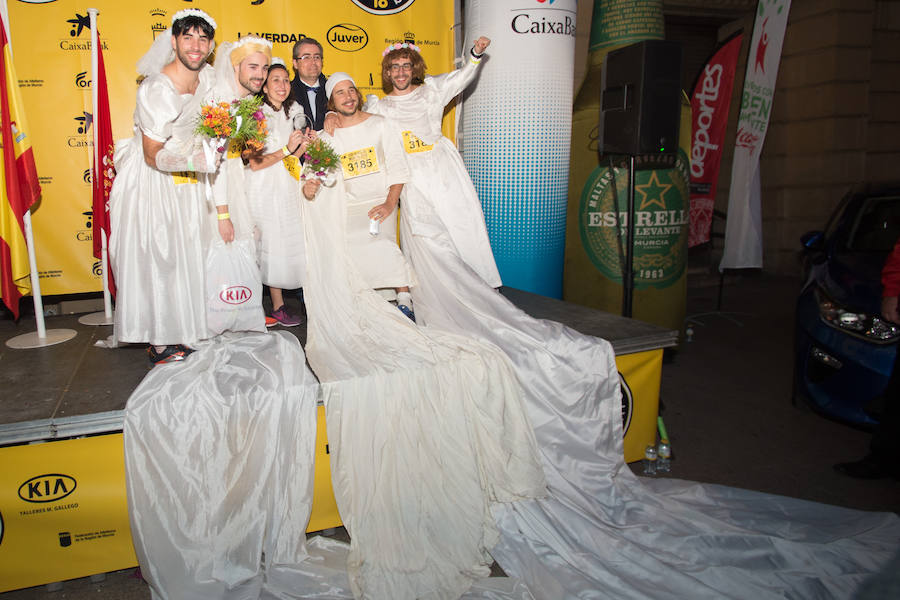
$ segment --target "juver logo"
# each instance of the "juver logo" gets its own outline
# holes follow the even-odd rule
[[[333,26],[328,30],[326,39],[331,46],[340,51],[348,52],[352,52],[360,50],[366,46],[368,42],[368,36],[366,31],[361,27],[357,25],[347,23],[343,23]]]

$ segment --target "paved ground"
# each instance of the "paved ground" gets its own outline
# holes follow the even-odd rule
[[[665,418],[675,453],[672,476],[775,493],[861,509],[900,512],[900,482],[890,480],[859,482],[834,473],[831,464],[861,457],[866,452],[869,434],[825,419],[813,413],[791,407],[790,392],[792,360],[793,301],[800,281],[763,275],[732,276],[726,283],[722,312],[715,311],[717,288],[694,284],[689,289],[688,313],[695,333],[664,365],[661,394]],[[128,570],[108,574],[103,582],[92,582],[88,578],[65,582],[59,591],[50,591],[44,586],[0,594],[0,600],[41,600],[102,598],[145,600],[151,597],[148,588]]]

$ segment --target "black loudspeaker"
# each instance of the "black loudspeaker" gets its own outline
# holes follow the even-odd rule
[[[647,40],[609,52],[604,59],[601,84],[600,152],[604,154],[648,155],[673,154],[677,152],[681,101],[681,45],[677,42],[658,40]]]

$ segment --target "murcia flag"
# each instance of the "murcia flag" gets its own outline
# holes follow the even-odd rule
[[[0,139],[3,167],[0,171],[0,290],[4,303],[17,319],[19,315],[19,298],[30,291],[29,276],[30,272],[23,217],[41,194],[32,151],[28,134],[30,130],[27,125],[4,24],[0,21],[0,45],[2,49],[2,60],[0,64],[0,106],[2,135]]]
[[[92,182],[93,256],[102,259],[102,231],[106,234],[108,240],[110,236],[109,197],[115,173],[113,161],[114,145],[110,116],[110,108],[105,70],[101,43],[96,43],[97,69],[93,83],[96,90],[96,103],[93,108],[96,140],[92,173]],[[107,268],[110,293],[115,297],[115,288],[112,271]],[[97,40],[101,39],[98,27],[97,32]]]

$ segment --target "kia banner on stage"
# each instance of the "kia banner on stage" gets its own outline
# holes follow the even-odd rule
[[[692,247],[709,241],[716,192],[731,99],[735,72],[744,34],[738,33],[718,48],[700,73],[694,86],[691,99],[692,113],[692,136],[690,178],[690,230],[687,246]]]

